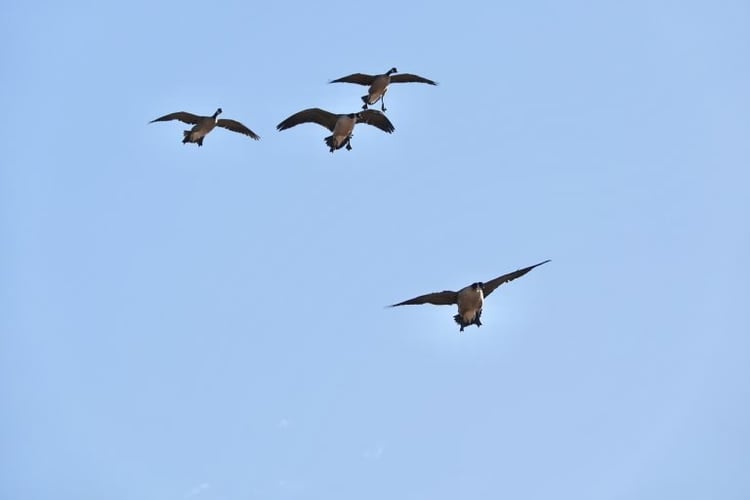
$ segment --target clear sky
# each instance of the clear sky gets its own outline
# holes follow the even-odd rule
[[[748,499],[750,490],[750,5],[746,1],[518,2],[174,2],[71,2],[8,2],[0,19],[2,103],[0,181],[0,498],[77,500],[422,499]],[[310,124],[277,133],[275,125],[294,112],[313,106],[343,113],[359,110],[364,87],[326,82],[353,72],[380,73],[393,66],[438,81],[440,85],[394,84],[386,101],[395,134],[360,125],[348,151],[327,152],[324,128]],[[498,290],[486,301],[482,328],[470,327],[460,336],[449,306],[383,307],[426,292],[460,288],[547,259],[552,261]],[[201,147],[180,144],[184,123],[146,123],[171,111],[211,114],[218,107],[262,136],[259,142],[218,128]]]

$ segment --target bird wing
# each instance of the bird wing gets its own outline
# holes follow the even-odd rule
[[[546,260],[537,264],[503,275],[483,284],[483,294],[485,298],[492,293],[496,288],[505,283],[511,281],[524,275],[536,267],[540,266],[550,261],[551,260]]]
[[[386,116],[386,115],[377,110],[370,109],[360,112],[360,119],[357,121],[374,126],[387,133],[391,133],[396,129]]]
[[[445,290],[445,291],[431,293],[423,295],[389,306],[389,307],[393,307],[405,305],[434,304],[432,305],[446,305],[457,304],[458,296],[457,292]]]
[[[375,79],[377,75],[372,75],[359,73],[355,73],[335,80],[330,81],[329,83],[338,83],[342,82],[347,83],[352,83],[362,85],[371,85]]]
[[[277,125],[277,129],[280,131],[293,127],[302,123],[316,123],[323,126],[333,132],[339,115],[317,108],[309,108],[311,109],[306,109],[290,116]]]
[[[437,83],[433,81],[414,74],[402,73],[399,74],[391,75],[390,80],[391,83],[406,83],[411,82],[424,83],[432,85],[437,85]]]
[[[255,140],[259,140],[261,138],[251,130],[241,123],[237,121],[229,119],[219,119],[216,124],[217,126],[222,127],[231,131],[243,134],[250,137]]]
[[[148,123],[153,123],[159,121],[165,121],[178,120],[185,123],[194,125],[199,123],[202,119],[207,118],[200,116],[196,115],[186,112],[183,111],[179,112],[171,113],[155,119]]]

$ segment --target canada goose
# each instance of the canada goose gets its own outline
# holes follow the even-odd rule
[[[505,283],[511,281],[524,275],[536,267],[537,267],[550,261],[546,260],[537,264],[503,275],[485,283],[477,282],[463,288],[457,292],[453,291],[445,291],[426,294],[389,306],[393,307],[405,305],[427,304],[440,305],[458,304],[458,314],[454,316],[454,320],[460,327],[462,333],[465,327],[474,324],[478,327],[482,325],[480,319],[485,298],[491,294],[496,288]]]
[[[277,125],[277,130],[282,131],[303,123],[318,123],[333,133],[324,140],[329,147],[331,153],[345,146],[348,151],[352,149],[350,142],[352,137],[352,133],[356,123],[363,123],[374,126],[387,133],[392,133],[395,129],[393,125],[384,114],[376,110],[367,110],[356,113],[342,114],[335,114],[319,108],[310,108],[294,114],[287,118]]]
[[[205,136],[217,126],[239,133],[246,135],[257,141],[260,137],[240,122],[229,119],[217,119],[218,115],[222,113],[222,109],[218,108],[212,116],[200,116],[185,112],[177,112],[165,115],[153,120],[149,123],[164,121],[178,120],[185,123],[194,125],[191,130],[187,130],[183,131],[184,137],[182,143],[196,143],[201,147]]]
[[[398,70],[394,67],[383,74],[377,75],[372,75],[360,73],[353,74],[328,82],[333,83],[345,82],[363,85],[369,85],[368,94],[361,97],[364,104],[362,109],[368,109],[368,104],[373,106],[380,98],[381,102],[381,110],[385,113],[384,97],[390,83],[402,83],[413,82],[424,83],[432,85],[438,85],[433,81],[417,75],[405,73],[392,76]]]

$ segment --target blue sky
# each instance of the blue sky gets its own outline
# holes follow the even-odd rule
[[[406,3],[385,1],[373,7],[353,3],[143,2],[11,2],[0,20],[0,56],[3,68],[0,181],[0,497],[19,499],[451,499],[460,498],[589,499],[750,498],[750,279],[749,172],[750,160],[750,6],[745,2]],[[439,81],[440,86],[394,85],[386,101],[395,134],[357,127],[350,151],[327,152],[323,128],[308,124],[280,133],[274,126],[295,111],[315,106],[342,113],[358,111],[363,87],[325,82],[355,72],[378,73],[393,67]],[[431,291],[459,288],[546,259],[553,261],[496,291],[484,306],[483,325],[459,335],[452,308],[427,306],[387,309],[383,306]],[[146,123],[173,110],[208,115],[218,107],[262,136],[260,143],[222,129],[210,134],[202,148],[180,144],[183,123]]]

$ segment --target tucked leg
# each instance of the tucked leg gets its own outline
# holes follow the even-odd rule
[[[453,316],[454,320],[460,327],[460,332],[463,332],[465,327],[470,325],[472,323],[465,323],[461,315],[457,314]]]

